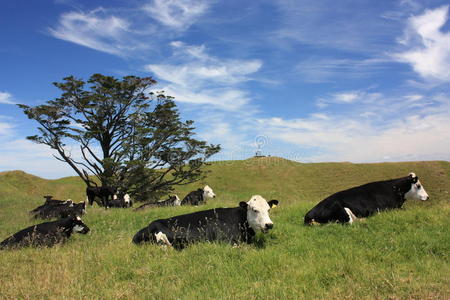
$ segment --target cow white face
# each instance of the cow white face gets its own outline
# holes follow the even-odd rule
[[[256,232],[261,231],[266,232],[273,227],[273,223],[270,218],[269,215],[270,208],[278,204],[278,200],[272,200],[268,202],[260,195],[255,195],[247,202],[240,202],[240,206],[247,209],[247,221],[250,227]]]
[[[72,230],[74,233],[78,233],[85,234],[89,232],[90,230],[88,226],[82,222],[81,218],[80,217],[76,217],[73,221],[75,223]]]
[[[181,201],[179,197],[176,195],[175,195],[170,198],[174,199],[173,202],[173,206],[179,206],[181,205]]]
[[[417,176],[413,173],[408,174],[412,177],[412,181],[410,190],[405,194],[405,199],[408,200],[420,200],[424,201],[429,199],[429,196],[423,187]]]
[[[129,194],[125,194],[123,197],[125,203],[128,204],[131,202],[131,198],[130,198]]]
[[[207,185],[203,188],[203,195],[204,199],[209,198],[215,198],[216,196],[213,191],[212,188]]]

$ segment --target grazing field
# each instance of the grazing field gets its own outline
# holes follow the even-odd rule
[[[218,197],[202,207],[155,208],[137,212],[127,209],[102,209],[96,206],[89,208],[83,220],[92,229],[89,235],[74,235],[66,244],[52,248],[0,251],[0,299],[450,299],[450,162],[421,162],[366,164],[336,163],[304,164],[276,158],[261,158],[242,161],[215,162],[208,168],[212,171],[205,182],[183,187],[177,192],[180,197],[207,183],[213,188]],[[214,207],[235,206],[241,201],[246,201],[254,194],[259,194],[268,199],[278,199],[281,204],[270,212],[275,227],[268,235],[257,235],[255,244],[235,247],[218,243],[202,243],[191,246],[182,251],[150,245],[136,246],[131,244],[132,236],[152,220]],[[334,224],[307,227],[302,225],[304,214],[314,205],[328,195],[340,190],[372,181],[406,176],[411,171],[416,173],[430,196],[430,200],[423,202],[407,202],[403,209],[380,213],[370,218],[359,220],[352,226]],[[52,180],[46,180],[18,171],[0,173],[0,240],[37,221],[30,220],[27,212],[43,202],[42,195],[51,194],[58,199],[85,200],[83,183],[75,177]]]

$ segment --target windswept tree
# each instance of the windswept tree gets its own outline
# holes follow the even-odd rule
[[[152,200],[172,191],[176,185],[188,184],[203,179],[205,175],[204,166],[208,158],[220,151],[220,146],[211,144],[195,139],[193,120],[182,121],[173,98],[162,93],[153,93],[148,90],[157,82],[150,77],[142,78],[128,75],[120,80],[110,76],[95,74],[86,82],[72,76],[64,78],[62,82],[53,84],[63,92],[60,97],[35,107],[19,104],[28,118],[38,121],[39,134],[26,138],[40,144],[45,144],[56,151],[55,158],[68,164],[88,186],[97,185],[90,175],[95,176],[102,185],[113,185],[134,195],[136,199],[141,201]]]

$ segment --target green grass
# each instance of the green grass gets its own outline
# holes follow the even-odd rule
[[[106,211],[96,206],[88,208],[88,214],[82,218],[92,231],[87,235],[74,235],[66,244],[52,248],[0,252],[0,299],[260,299],[450,299],[450,293],[450,228],[449,200],[450,182],[450,162],[423,162],[368,164],[335,163],[303,164],[275,158],[227,162],[216,162],[210,166],[211,173],[205,182],[183,187],[177,191],[180,196],[206,183],[212,186],[218,198],[201,207],[156,208],[136,213],[126,209],[111,209]],[[236,247],[218,243],[200,243],[179,251],[154,245],[136,246],[131,244],[132,236],[152,220],[214,207],[235,206],[238,202],[247,200],[253,194],[260,194],[267,199],[279,199],[281,204],[270,213],[276,226],[268,235],[258,235],[256,245],[243,245]],[[400,210],[385,212],[357,222],[352,226],[335,224],[307,227],[302,225],[303,215],[316,203],[328,195],[342,189],[372,181],[398,177],[407,175],[411,170],[417,173],[431,198],[428,202],[409,202]],[[83,183],[75,177],[52,180],[46,180],[21,172],[0,172],[0,240],[32,223],[26,212],[43,202],[42,196],[49,193],[60,199],[85,200]]]

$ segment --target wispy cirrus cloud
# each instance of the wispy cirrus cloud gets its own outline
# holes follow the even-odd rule
[[[382,98],[384,96],[379,93],[369,92],[365,90],[354,90],[352,91],[347,91],[329,94],[324,97],[319,97],[316,101],[316,105],[320,108],[324,108],[331,104],[353,104],[357,102],[361,104],[369,104]]]
[[[386,22],[380,22],[380,15],[387,9],[384,7],[372,7],[371,11],[366,8],[367,3],[363,1],[359,2],[346,0],[340,1],[327,0],[323,1],[293,0],[277,0],[272,2],[281,16],[281,26],[276,32],[276,36],[285,39],[316,47],[322,49],[334,49],[356,53],[372,54],[381,51],[385,46],[387,32],[394,32],[397,30],[394,24]],[[354,11],[358,11],[357,15]]]
[[[202,15],[206,13],[211,1],[197,0],[176,1],[172,0],[163,1],[159,0],[154,0],[144,5],[132,7],[110,8],[99,7],[93,10],[85,11],[79,9],[62,14],[59,18],[58,24],[47,30],[53,37],[70,42],[99,51],[123,57],[129,57],[148,52],[149,49],[155,49],[160,42],[169,40],[175,35],[187,29],[200,19]]]
[[[410,64],[414,71],[424,79],[428,80],[444,82],[450,82],[450,31],[444,32],[444,27],[449,21],[449,6],[445,5],[434,9],[425,10],[423,14],[413,16],[408,19],[408,24],[403,36],[398,41],[406,50],[392,54],[393,59],[399,62]]]
[[[333,81],[337,78],[345,78],[351,80],[365,78],[369,77],[386,68],[386,64],[391,60],[383,58],[354,59],[344,58],[340,59],[336,58],[310,57],[310,58],[303,60],[296,65],[295,70],[301,77],[303,81],[313,83],[321,83]]]
[[[259,129],[272,139],[300,149],[306,149],[302,158],[307,161],[340,161],[363,162],[390,161],[421,160],[437,159],[450,160],[450,152],[450,98],[442,95],[427,97],[412,95],[412,97],[405,96],[407,101],[395,101],[395,99],[382,99],[377,103],[373,103],[372,110],[377,112],[370,116],[362,114],[364,107],[352,107],[348,111],[340,113],[326,113],[322,115],[312,114],[306,118],[289,119],[274,117],[266,119],[258,119]],[[388,114],[384,108],[387,102],[394,106],[395,114],[391,109]],[[419,110],[412,102],[422,104]]]
[[[17,104],[13,101],[13,97],[10,93],[6,92],[1,92],[0,90],[0,104]]]
[[[262,61],[256,60],[222,59],[209,55],[204,46],[191,46],[177,41],[170,43],[174,50],[174,54],[169,63],[161,64],[149,64],[145,66],[146,70],[153,73],[159,79],[167,83],[163,89],[174,97],[179,101],[200,104],[210,104],[217,108],[228,110],[237,110],[251,101],[247,92],[240,88],[244,83],[254,79],[250,77],[262,67]]]
[[[143,9],[148,13],[150,17],[156,20],[165,26],[178,30],[184,30],[186,29],[197,21],[199,17],[205,13],[209,7],[212,1],[198,0],[185,0],[181,1],[177,0],[153,0],[151,3],[144,5]]]
[[[0,137],[5,138],[13,135],[15,126],[13,123],[4,120],[4,119],[1,115],[0,118]]]
[[[119,56],[125,56],[127,52],[130,52],[139,48],[145,48],[145,45],[134,40],[130,44],[130,35],[133,35],[130,22],[124,18],[117,17],[111,14],[105,9],[101,8],[96,9],[88,12],[78,11],[73,11],[65,13],[60,16],[58,25],[53,28],[49,28],[49,32],[53,37],[70,42],[96,50]]]

